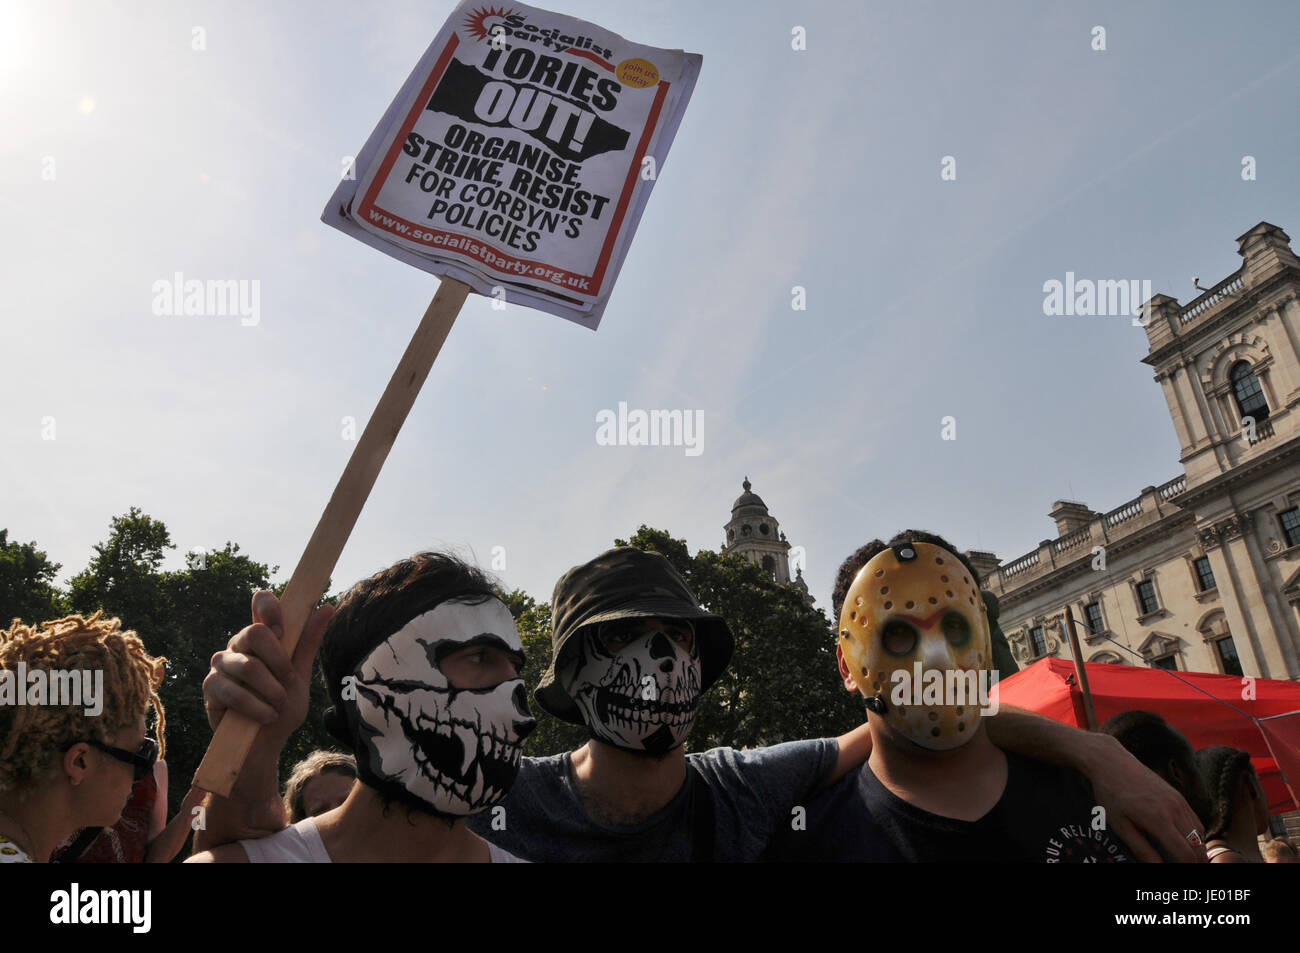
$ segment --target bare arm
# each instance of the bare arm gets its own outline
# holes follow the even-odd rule
[[[146,862],[157,863],[168,863],[180,852],[190,832],[193,818],[192,810],[201,803],[206,793],[196,788],[190,790],[183,800],[178,813],[162,831],[149,842],[146,853]]]
[[[151,812],[146,842],[151,842],[161,834],[167,823],[168,775],[167,764],[165,760],[159,760],[154,765],[153,771],[157,794]]]
[[[198,853],[242,839],[265,836],[285,827],[284,810],[279,791],[278,761],[285,742],[306,718],[312,663],[334,607],[322,606],[308,619],[292,660],[285,654],[279,642],[283,635],[279,603],[271,592],[261,591],[253,595],[253,624],[240,631],[226,650],[213,656],[212,668],[204,682],[204,701],[210,723],[214,729],[229,709],[242,713],[262,724],[229,798],[208,795],[203,827],[195,833],[194,851]]]
[[[1187,838],[1194,831],[1203,838],[1202,825],[1180,794],[1142,764],[1109,735],[1084,731],[1029,712],[1003,705],[998,714],[987,718],[989,736],[995,745],[1033,759],[1075,769],[1090,779],[1099,805],[1105,809],[1108,827],[1144,862],[1160,862],[1160,855],[1151,843],[1158,843],[1170,860],[1178,862],[1206,862],[1204,846],[1194,846]]]
[[[869,725],[865,722],[858,727],[836,738],[839,751],[837,760],[832,774],[822,787],[828,787],[837,782],[851,771],[860,767],[870,755],[872,744]]]
[[[1210,862],[1217,864],[1245,864],[1250,862],[1240,854],[1234,851],[1228,851],[1216,855]]]

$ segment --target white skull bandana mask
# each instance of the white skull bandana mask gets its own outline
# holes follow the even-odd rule
[[[477,813],[503,800],[517,775],[523,739],[537,726],[528,709],[523,679],[515,678],[484,689],[454,689],[438,665],[449,654],[476,645],[497,647],[522,657],[522,646],[509,610],[496,599],[478,604],[446,602],[410,621],[361,661],[356,674],[357,756],[360,773],[401,787],[440,814],[462,816]]]
[[[662,631],[651,631],[637,636],[616,652],[606,649],[598,634],[598,627],[592,625],[581,634],[577,649],[567,661],[558,681],[578,707],[593,737],[624,750],[660,756],[684,743],[696,718],[700,694],[701,672],[697,640],[693,640],[689,653]]]

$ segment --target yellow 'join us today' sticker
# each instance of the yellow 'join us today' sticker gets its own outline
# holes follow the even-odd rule
[[[643,88],[656,85],[660,79],[659,71],[654,64],[643,58],[630,58],[619,63],[616,68],[617,79],[626,87]]]

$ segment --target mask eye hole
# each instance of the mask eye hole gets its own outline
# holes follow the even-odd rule
[[[909,623],[900,619],[892,619],[885,624],[881,637],[883,646],[888,653],[895,656],[903,656],[911,654],[916,647],[918,636],[917,630]]]
[[[971,629],[969,622],[961,613],[954,611],[948,611],[941,620],[941,628],[945,638],[953,647],[960,647],[965,645],[970,641]]]

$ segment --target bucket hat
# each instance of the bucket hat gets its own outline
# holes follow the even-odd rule
[[[724,671],[734,650],[734,638],[724,619],[703,609],[683,578],[661,554],[620,546],[566,572],[557,583],[552,598],[552,658],[533,695],[542,709],[572,724],[584,724],[578,707],[556,681],[556,674],[575,636],[590,625],[622,619],[653,618],[689,620],[693,626],[701,662],[701,691],[706,691]]]

